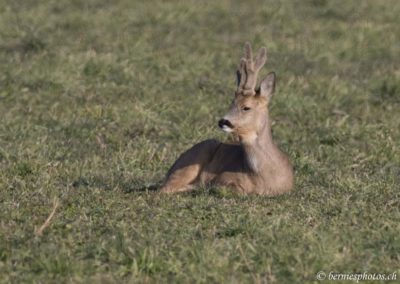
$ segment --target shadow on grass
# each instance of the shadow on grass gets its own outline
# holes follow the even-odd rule
[[[80,176],[71,183],[72,187],[77,188],[98,188],[104,190],[119,190],[125,193],[142,192],[155,191],[159,189],[161,185],[161,182],[153,183],[147,183],[142,180],[132,179],[134,180],[126,179],[122,179],[117,181],[111,182],[109,177],[105,177],[99,176],[88,177]]]
[[[193,190],[186,192],[182,192],[171,194],[162,194],[169,197],[177,196],[181,196],[194,199],[199,198],[211,198],[229,200],[240,200],[245,201],[258,200],[264,200],[268,202],[273,202],[274,199],[277,202],[283,201],[292,198],[297,195],[294,193],[286,194],[275,196],[266,196],[254,194],[247,194],[239,193],[230,188],[226,187],[204,186],[197,186]],[[125,193],[152,193],[157,194],[160,187],[161,187],[162,183],[147,184],[139,186],[131,186],[123,191]]]
[[[170,194],[164,194],[167,196],[177,196],[177,195],[189,197],[211,196],[219,198],[235,197],[243,197],[244,195],[239,194],[230,189],[224,188],[211,187],[197,186],[193,190],[186,192],[182,192]],[[121,188],[124,193],[145,193],[152,192],[157,193],[161,186],[162,186],[162,182],[152,183],[141,182],[135,181],[131,181],[133,182],[122,185],[121,183]]]
[[[152,183],[139,179],[131,179],[119,180],[111,184],[108,178],[102,177],[92,177],[88,178],[80,176],[71,185],[76,188],[97,188],[105,190],[117,190],[125,194],[144,193],[158,193],[160,188],[162,185],[162,181]],[[224,199],[249,200],[253,199],[278,200],[284,200],[291,197],[296,196],[296,193],[286,194],[279,196],[263,196],[252,194],[245,194],[239,193],[230,188],[226,187],[204,186],[198,186],[188,192],[182,192],[174,194],[166,194],[166,196],[184,196],[189,198],[206,197],[211,197],[219,199]]]
[[[160,187],[161,187],[162,183],[160,182],[150,183],[142,180],[138,180],[135,179],[131,180],[127,180],[119,181],[116,188],[122,192],[127,194],[132,193],[140,193],[157,192]]]
[[[161,183],[156,183],[154,184],[149,184],[133,186],[128,186],[123,188],[123,192],[125,193],[142,192],[155,192],[161,187]]]

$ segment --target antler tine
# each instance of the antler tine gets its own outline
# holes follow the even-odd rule
[[[265,65],[267,58],[266,52],[266,48],[264,47],[262,47],[259,51],[259,52],[256,58],[255,64],[255,68],[258,70],[259,70]]]
[[[264,47],[260,49],[257,55],[255,62],[254,63],[253,58],[252,51],[250,43],[246,42],[244,50],[245,50],[245,58],[241,58],[240,69],[238,72],[240,79],[240,83],[238,87],[238,92],[240,92],[244,95],[255,95],[255,88],[257,83],[257,79],[258,73],[265,63],[267,58],[266,55],[266,48]]]
[[[249,42],[246,42],[244,48],[245,59],[246,59],[248,63],[252,63],[253,59],[253,57],[251,45]]]

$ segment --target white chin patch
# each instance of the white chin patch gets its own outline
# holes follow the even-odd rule
[[[233,129],[229,127],[226,125],[225,124],[222,128],[222,130],[229,133],[233,132]]]

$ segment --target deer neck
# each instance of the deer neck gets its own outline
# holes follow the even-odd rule
[[[247,163],[251,170],[255,172],[260,172],[267,166],[273,162],[279,155],[279,150],[273,142],[271,131],[270,119],[267,115],[265,119],[264,119],[262,127],[260,127],[259,131],[253,134],[249,135],[242,139],[241,138],[241,143],[245,152]]]

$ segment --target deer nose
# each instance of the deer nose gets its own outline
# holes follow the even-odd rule
[[[218,124],[220,128],[224,128],[224,126],[226,126],[230,128],[234,128],[233,127],[232,123],[228,120],[224,119],[220,119],[218,123]]]

